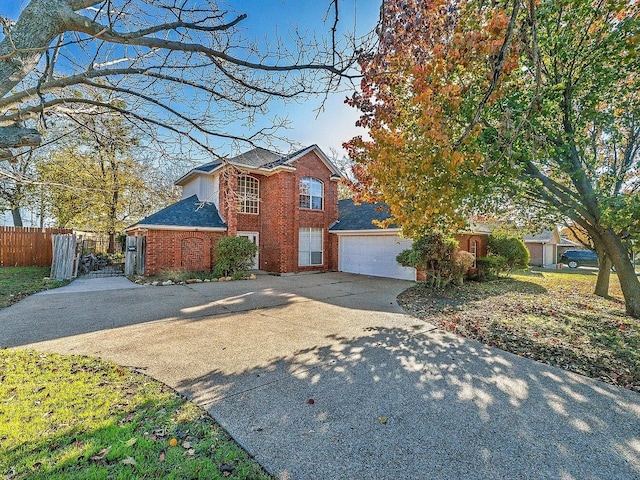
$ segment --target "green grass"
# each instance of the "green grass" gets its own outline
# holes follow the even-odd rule
[[[70,283],[67,281],[43,280],[50,274],[50,267],[2,267],[0,270],[0,308],[6,307],[14,303],[27,296],[40,291],[58,287]]]
[[[399,301],[408,312],[447,330],[501,349],[640,392],[640,321],[625,315],[625,308],[617,276],[611,275],[610,299],[593,296],[596,278],[595,273],[534,271],[514,274],[511,278],[482,283],[468,281],[463,286],[436,293],[421,284],[401,294]]]
[[[260,479],[271,478],[202,410],[182,398],[169,388],[143,375],[122,367],[96,359],[25,351],[0,350],[0,474],[5,478],[54,479],[120,479],[143,478],[178,479],[215,479],[219,478]],[[170,440],[175,438],[179,444],[171,447]]]

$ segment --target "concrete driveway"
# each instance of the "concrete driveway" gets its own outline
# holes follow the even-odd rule
[[[262,276],[252,281],[36,295],[0,312],[0,346],[33,348],[64,353],[95,355],[138,369],[166,383],[205,407],[266,469],[282,479],[401,479],[640,479],[640,395],[461,339],[403,313],[395,301],[396,295],[409,286],[409,282],[333,273],[284,277]]]

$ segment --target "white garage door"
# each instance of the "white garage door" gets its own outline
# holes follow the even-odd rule
[[[404,267],[396,262],[396,256],[402,251],[411,247],[412,241],[393,235],[375,235],[371,236],[361,235],[340,235],[339,240],[339,271],[408,280],[415,280],[416,273],[414,268]]]

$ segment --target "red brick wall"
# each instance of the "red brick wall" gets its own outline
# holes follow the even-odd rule
[[[541,266],[543,263],[543,245],[539,243],[527,243],[525,244],[528,249],[530,254],[530,258],[529,265],[537,266]]]
[[[285,173],[281,173],[265,178],[261,181],[260,188],[261,201],[260,208],[260,217],[261,223],[259,243],[260,241],[260,269],[272,272],[281,272],[281,255],[280,257],[281,248],[287,244],[291,233],[282,231],[282,226],[281,217],[284,213],[285,201],[284,187]]]
[[[337,239],[335,248],[327,228],[337,219],[337,182],[331,179],[331,172],[313,151],[298,160],[292,165],[297,169],[293,172],[281,172],[270,176],[252,175],[260,181],[260,215],[241,214],[226,204],[222,187],[220,201],[221,209],[226,215],[225,219],[230,227],[228,235],[235,235],[238,231],[259,232],[259,263],[262,270],[279,273],[295,273],[308,270],[337,270]],[[323,228],[325,233],[323,266],[298,267],[298,232],[301,227]],[[299,209],[299,182],[304,177],[311,177],[322,181],[324,186],[324,209],[320,211]]]
[[[154,275],[166,270],[181,269],[195,271],[210,271],[216,262],[212,247],[226,233],[220,232],[158,230],[148,230],[144,233],[146,237],[146,275]]]
[[[338,219],[338,211],[337,182],[331,179],[331,172],[314,152],[310,152],[295,162],[296,171],[291,175],[295,177],[295,184],[291,187],[294,191],[291,197],[294,204],[295,213],[292,224],[286,226],[294,232],[295,238],[292,251],[290,255],[288,264],[292,271],[337,270],[337,260],[334,264],[332,240],[328,230],[332,223]],[[322,266],[298,267],[298,230],[305,227],[322,228],[324,232],[323,246],[324,252]],[[305,177],[315,178],[323,182],[324,190],[324,210],[299,209],[299,181]]]
[[[479,258],[487,256],[488,250],[488,235],[466,234],[458,234],[460,235],[455,235],[455,239],[459,241],[459,249],[469,252],[471,251],[471,241],[475,239],[478,243],[477,248],[477,258]]]

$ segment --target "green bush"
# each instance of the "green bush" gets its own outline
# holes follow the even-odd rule
[[[517,236],[506,233],[498,232],[493,232],[488,239],[488,245],[490,256],[496,256],[503,257],[501,268],[508,276],[514,269],[521,268],[526,268],[530,260],[530,254],[523,241]]]
[[[433,288],[443,288],[453,282],[458,285],[462,284],[463,279],[473,262],[473,256],[467,252],[457,251],[458,243],[455,239],[445,236],[439,233],[430,233],[414,241],[411,249],[405,250],[398,254],[396,259],[401,265],[415,268],[424,267],[427,275],[427,281]]]
[[[498,278],[500,272],[504,271],[505,258],[501,256],[493,255],[492,256],[477,258],[476,261],[476,266],[477,270],[476,279],[482,281],[490,280]]]
[[[404,250],[397,255],[396,259],[398,263],[404,266],[409,267],[417,268],[423,264],[423,258],[421,252],[413,248]]]
[[[224,237],[216,243],[214,248],[216,255],[216,264],[214,270],[214,275],[218,277],[223,277],[232,276],[235,278],[240,278],[246,275],[246,271],[252,267],[257,250],[257,246],[246,238],[242,237]]]

